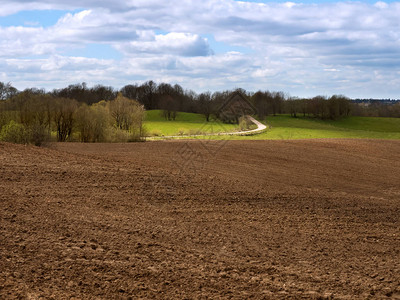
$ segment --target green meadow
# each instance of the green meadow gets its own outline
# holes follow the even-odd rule
[[[242,139],[308,139],[321,138],[361,138],[384,139],[400,139],[400,118],[355,117],[349,117],[339,120],[320,120],[312,118],[293,118],[287,115],[280,115],[278,116],[271,116],[267,118],[265,123],[270,127],[269,130],[258,135],[247,137],[238,137]]]
[[[279,139],[305,139],[328,138],[359,138],[382,139],[400,139],[400,118],[357,117],[348,117],[337,121],[327,120],[320,120],[312,118],[304,117],[293,118],[288,115],[279,115],[277,116],[269,116],[261,122],[269,126],[268,130],[262,133],[250,136],[207,136],[206,139],[238,139],[242,140]],[[161,111],[146,111],[145,127],[149,136],[183,136],[206,133],[231,132],[238,130],[238,126],[231,124],[222,124],[214,120],[207,123],[203,115],[187,113],[178,113],[177,117],[175,121],[169,121],[162,117]]]
[[[178,112],[175,120],[166,120],[163,116],[161,110],[151,110],[146,112],[144,126],[147,136],[170,136],[191,135],[208,133],[232,132],[238,130],[238,125],[234,124],[224,124],[215,120],[211,120],[207,123],[204,115],[191,113]]]

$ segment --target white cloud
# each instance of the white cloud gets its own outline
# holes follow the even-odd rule
[[[39,82],[50,87],[57,82],[58,87],[65,80],[95,82],[110,80],[109,84],[120,86],[131,81],[149,79],[178,81],[185,87],[197,89],[230,88],[238,86],[251,89],[282,89],[293,94],[306,95],[342,93],[352,96],[377,96],[398,95],[398,74],[400,67],[400,2],[367,4],[362,2],[344,2],[320,4],[266,3],[241,2],[230,0],[207,0],[203,1],[187,0],[176,1],[146,0],[125,1],[65,0],[61,1],[39,0],[5,0],[0,5],[0,16],[9,15],[22,10],[39,9],[82,9],[74,13],[67,13],[52,27],[30,27],[26,24],[16,27],[0,27],[0,65],[7,80],[21,85],[31,81],[32,86]],[[68,57],[68,50],[84,48],[88,44],[108,44],[121,53],[121,59],[103,61],[98,53],[85,53],[81,55],[91,57]],[[214,54],[213,47],[218,47],[218,43],[225,45],[224,53]],[[239,46],[247,51],[236,53],[229,46]],[[212,35],[217,45],[205,37]],[[29,75],[36,72],[36,77]]]
[[[147,35],[144,41],[140,39],[116,47],[128,55],[136,55],[139,53],[148,55],[157,54],[174,54],[180,56],[206,56],[212,54],[207,41],[207,40],[196,34],[172,32],[164,35],[155,35],[151,38]]]

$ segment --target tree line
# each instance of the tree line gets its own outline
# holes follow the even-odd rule
[[[83,142],[120,142],[141,140],[143,133],[144,107],[137,101],[124,97],[121,93],[117,93],[113,99],[108,101],[103,100],[89,105],[71,98],[57,96],[38,90],[29,89],[16,94],[7,100],[0,103],[0,140],[18,143],[31,143],[39,146],[50,140],[53,132],[58,143],[73,139]]]
[[[255,93],[246,91],[242,89],[229,90],[211,93],[209,91],[198,94],[191,90],[187,90],[177,84],[173,85],[166,83],[162,83],[158,84],[152,81],[148,81],[142,84],[133,84],[127,85],[118,90],[110,86],[97,85],[90,88],[84,83],[73,84],[61,89],[55,89],[49,92],[35,88],[27,89],[22,93],[39,94],[45,94],[57,98],[64,98],[73,99],[80,103],[85,103],[91,105],[103,101],[110,101],[116,98],[117,94],[121,93],[124,97],[138,101],[147,110],[159,109],[163,111],[164,117],[169,120],[175,120],[177,112],[203,113],[207,121],[213,116],[217,114],[219,109],[230,95],[235,92],[239,92],[246,96],[256,109],[262,118],[268,115],[275,115],[279,113],[289,113],[295,116],[304,112],[307,106],[307,115],[324,118],[337,118],[336,106],[342,104],[349,99],[343,96],[333,96],[330,98],[320,96],[310,99],[295,99],[282,92],[258,91]],[[9,99],[20,93],[10,85],[2,83],[0,86],[0,99]],[[343,115],[341,106],[339,109],[339,115]],[[316,106],[321,110],[318,113]]]
[[[400,118],[400,100],[360,100],[358,99],[353,101],[354,104],[352,108],[352,115],[358,116],[379,117],[387,117]]]
[[[353,101],[342,95],[334,95],[330,97],[320,96],[305,99],[291,97],[282,92],[261,91],[251,92],[240,89],[221,91],[212,93],[208,91],[198,94],[193,91],[185,89],[177,84],[173,85],[166,83],[158,84],[152,81],[148,81],[141,84],[133,84],[127,85],[118,90],[110,86],[98,85],[89,88],[86,83],[80,83],[47,92],[43,89],[31,88],[20,92],[9,83],[0,83],[0,109],[0,136],[3,140],[12,135],[19,136],[21,140],[39,144],[46,140],[52,132],[56,132],[56,138],[59,142],[70,140],[73,135],[82,142],[140,140],[144,133],[142,124],[145,110],[159,109],[166,120],[175,120],[178,112],[186,112],[203,114],[206,122],[219,117],[221,108],[234,93],[243,94],[262,121],[268,116],[273,116],[279,114],[289,114],[293,117],[308,117],[334,120],[351,115],[382,116],[400,117],[400,103],[393,105],[388,105],[377,103],[368,106]],[[240,119],[236,116],[234,120]]]

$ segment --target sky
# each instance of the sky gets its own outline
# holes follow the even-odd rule
[[[21,90],[31,87],[50,89],[65,87],[70,84],[85,82],[90,86],[100,84],[120,88],[128,84],[141,83],[149,80],[177,84],[197,92],[226,90],[240,87],[250,91],[266,90],[282,91],[291,96],[306,97],[340,94],[353,98],[400,98],[400,1],[298,1],[172,0],[168,1],[162,0],[0,0],[0,81],[9,83]]]

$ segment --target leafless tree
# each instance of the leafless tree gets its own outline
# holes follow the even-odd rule
[[[116,98],[108,103],[108,108],[111,116],[114,122],[115,127],[118,129],[130,131],[134,138],[135,139],[142,136],[144,113],[144,107],[136,101],[125,97],[120,92]]]
[[[0,82],[0,100],[4,100],[9,99],[16,95],[18,92],[19,91],[10,84],[12,83],[6,83]]]
[[[201,93],[198,97],[199,112],[203,114],[205,117],[207,122],[209,122],[211,114],[215,113],[214,112],[214,104],[212,100],[212,97],[210,92],[204,92],[206,93]]]
[[[78,108],[78,104],[76,100],[65,98],[55,98],[52,107],[52,113],[57,133],[57,140],[60,142],[65,142],[72,134],[74,126],[75,118],[75,112]]]

